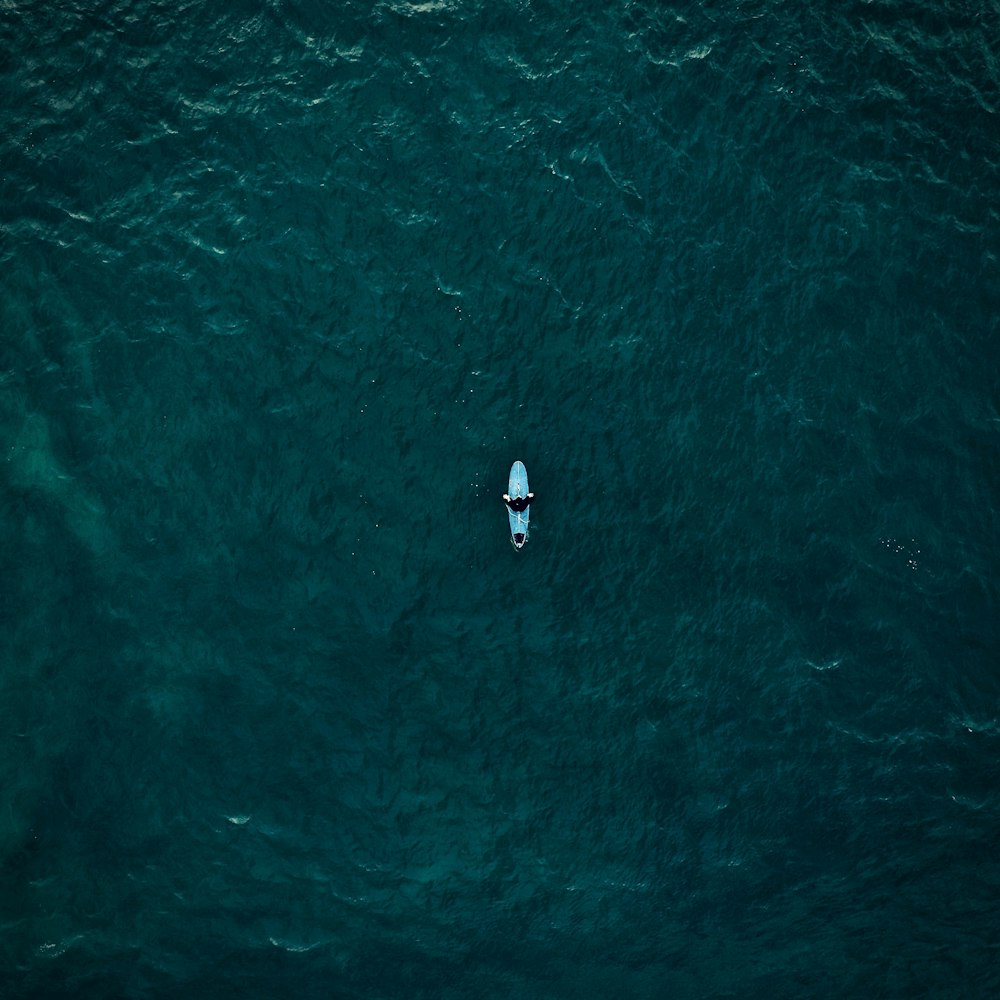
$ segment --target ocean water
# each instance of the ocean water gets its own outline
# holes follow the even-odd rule
[[[1000,993],[1000,645],[997,628],[1000,464],[1000,4],[985,2],[718,3],[594,2],[57,2],[6,0],[0,12],[0,505],[0,995],[12,998],[459,998],[992,997]],[[536,498],[528,546],[514,552],[501,497],[512,460],[524,460]]]

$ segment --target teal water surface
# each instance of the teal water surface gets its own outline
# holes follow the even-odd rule
[[[3,595],[0,623],[0,992],[7,997],[371,998],[991,997],[999,991],[1000,661],[997,635],[1000,107],[998,3],[707,4],[478,2],[30,3],[4,5],[0,117],[0,411]],[[524,460],[535,495],[529,544],[514,552],[501,499],[512,460]]]

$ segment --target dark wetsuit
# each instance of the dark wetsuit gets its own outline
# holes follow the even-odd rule
[[[512,497],[510,500],[506,501],[508,508],[515,513],[520,513],[527,509],[533,498],[533,494],[532,496],[523,498],[519,497]]]

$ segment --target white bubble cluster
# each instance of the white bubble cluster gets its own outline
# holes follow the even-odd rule
[[[880,538],[881,544],[894,553],[900,553],[905,555],[907,565],[911,570],[916,571],[918,567],[917,557],[921,555],[921,550],[915,547],[916,543],[915,539],[910,539],[908,543],[899,541],[895,538]]]

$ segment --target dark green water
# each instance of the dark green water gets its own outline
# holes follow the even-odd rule
[[[994,997],[1000,989],[998,522],[1000,337],[1000,6],[990,3],[717,4],[597,3],[30,3],[3,5],[0,74],[0,531],[0,991],[5,997],[388,998]],[[514,552],[500,495],[513,459],[524,460],[537,497],[528,546]]]

